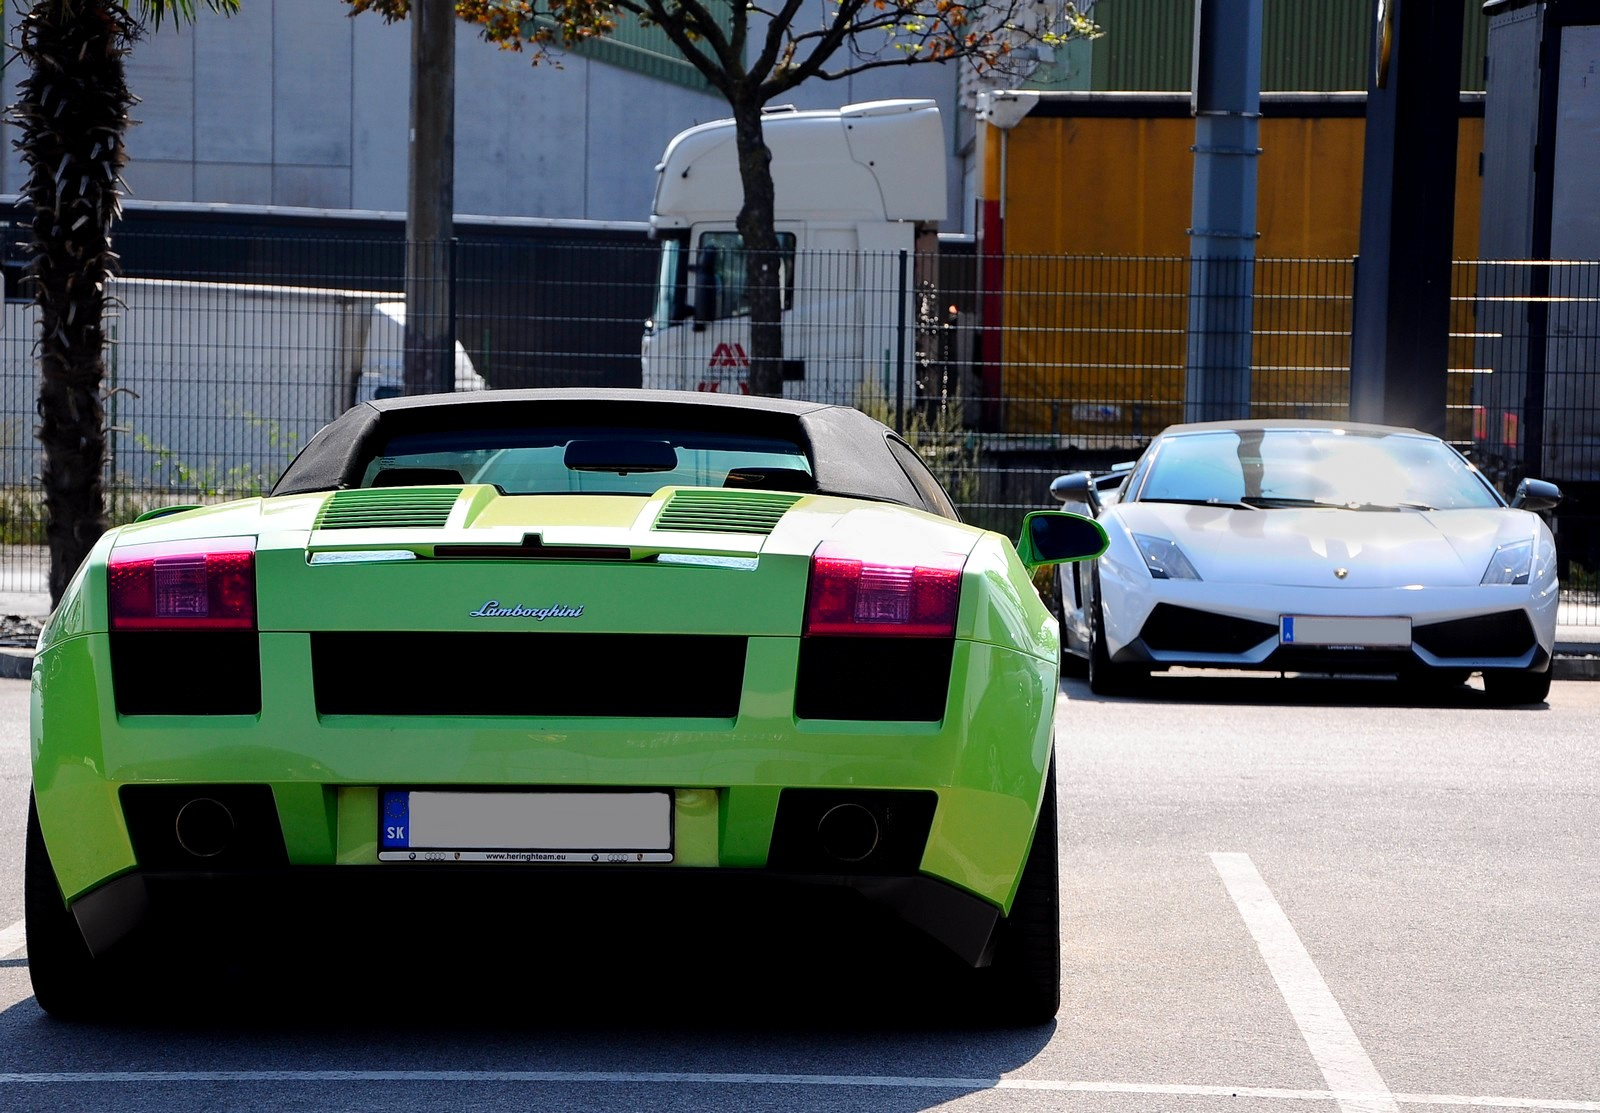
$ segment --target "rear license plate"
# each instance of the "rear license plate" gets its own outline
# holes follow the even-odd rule
[[[1407,617],[1285,616],[1280,617],[1280,644],[1287,645],[1345,648],[1409,648],[1411,644],[1411,619]]]
[[[378,859],[389,862],[422,862],[623,864],[664,863],[673,861],[673,794],[669,791],[453,791],[382,790]]]

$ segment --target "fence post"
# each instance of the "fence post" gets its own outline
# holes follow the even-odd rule
[[[447,268],[446,312],[444,348],[446,352],[442,390],[453,391],[458,389],[456,368],[457,332],[457,301],[458,285],[457,270],[460,262],[459,237],[452,236],[448,242],[449,264]]]
[[[909,291],[907,286],[908,270],[908,253],[902,249],[899,253],[897,291],[898,295],[896,375],[896,431],[903,434],[905,430],[904,418],[907,335],[907,303],[909,299]]]
[[[1524,475],[1539,477],[1545,474],[1545,419],[1550,310],[1551,266],[1548,261],[1536,259],[1530,263],[1529,299],[1526,314],[1527,341],[1525,391],[1522,420]]]

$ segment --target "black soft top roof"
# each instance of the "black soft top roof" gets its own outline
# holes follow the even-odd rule
[[[819,493],[879,499],[925,508],[922,499],[888,448],[889,428],[852,407],[711,393],[644,390],[563,388],[559,389],[499,390],[401,397],[358,404],[319,431],[292,461],[271,492],[274,497],[358,486],[367,464],[393,436],[438,430],[501,429],[515,425],[545,426],[669,427],[785,437],[802,446],[810,460]]]

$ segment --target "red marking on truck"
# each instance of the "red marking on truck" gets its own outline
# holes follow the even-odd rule
[[[729,368],[749,368],[749,360],[742,346],[736,343],[723,342],[718,344],[711,356],[708,367],[712,369]]]

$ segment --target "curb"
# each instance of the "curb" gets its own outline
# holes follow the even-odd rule
[[[0,647],[0,678],[26,679],[31,678],[34,650],[26,648],[12,648]]]
[[[1590,655],[1557,656],[1553,658],[1551,666],[1554,679],[1561,680],[1600,680],[1600,656]]]

